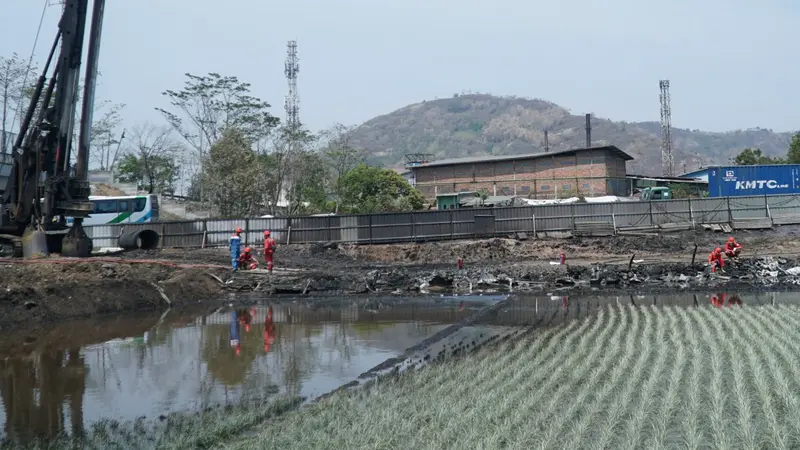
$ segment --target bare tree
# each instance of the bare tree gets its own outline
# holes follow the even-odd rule
[[[101,117],[93,122],[92,129],[92,133],[90,145],[90,160],[98,165],[100,170],[112,170],[118,161],[121,154],[121,143],[125,136],[125,129],[119,134],[118,130],[123,121],[120,112],[126,106],[123,104],[115,104],[108,101],[104,101],[96,106],[94,114],[101,113]]]
[[[6,152],[10,150],[6,146],[14,144],[10,140],[11,133],[14,128],[14,118],[18,109],[20,116],[24,114],[25,102],[25,88],[28,83],[36,80],[30,80],[35,77],[28,74],[37,71],[34,66],[28,67],[28,63],[19,57],[18,53],[13,53],[10,58],[0,57],[0,101],[3,115],[0,119],[0,152]]]
[[[147,123],[133,129],[131,133],[131,144],[127,149],[125,155],[121,158],[118,169],[119,179],[124,182],[135,182],[143,189],[151,193],[160,193],[172,190],[178,174],[177,156],[182,152],[182,147],[174,137],[172,129],[168,127],[160,127]]]
[[[332,172],[332,190],[335,197],[336,205],[335,213],[338,213],[343,190],[342,181],[345,175],[360,163],[364,161],[365,153],[362,149],[355,148],[351,145],[350,134],[354,127],[350,127],[340,124],[336,124],[322,134],[324,141],[324,153]]]

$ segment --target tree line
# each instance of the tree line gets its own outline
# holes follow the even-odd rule
[[[401,175],[392,170],[366,165],[366,151],[353,146],[349,138],[352,127],[337,124],[314,134],[301,124],[289,126],[270,113],[271,104],[251,94],[251,85],[235,77],[214,73],[198,75],[188,73],[181,89],[163,91],[164,105],[155,108],[164,119],[163,123],[141,123],[128,125],[123,118],[125,105],[108,101],[97,101],[90,146],[90,158],[93,169],[112,170],[120,182],[135,183],[145,192],[170,194],[180,191],[217,217],[238,217],[263,214],[284,215],[324,213],[364,213],[421,209],[425,200]],[[0,57],[0,101],[2,105],[2,136],[19,126],[11,117],[12,110],[23,116],[30,98],[30,87],[38,76],[38,70],[14,54],[9,58]]]
[[[734,159],[735,165],[765,165],[800,164],[800,133],[794,135],[792,139],[785,157],[778,156],[774,157],[770,157],[763,154],[761,150],[757,148],[747,148],[741,151]]]

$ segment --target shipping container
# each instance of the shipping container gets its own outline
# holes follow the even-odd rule
[[[758,165],[756,166],[717,166],[708,168],[709,197],[723,197],[792,194],[800,193],[800,165]]]

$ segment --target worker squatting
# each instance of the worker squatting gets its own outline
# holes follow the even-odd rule
[[[742,246],[736,241],[734,237],[730,237],[723,248],[716,247],[710,254],[708,260],[712,273],[716,272],[718,269],[724,272],[724,265],[723,254],[729,258],[727,259],[732,259],[738,257],[742,250]]]
[[[246,247],[242,253],[241,248],[241,234],[243,230],[237,227],[230,239],[231,261],[233,271],[238,271],[240,268],[244,270],[253,270],[258,268],[258,262],[254,256],[251,247]],[[276,241],[272,238],[269,230],[263,231],[264,241],[264,258],[268,271],[272,273],[273,267],[273,258],[277,245]]]

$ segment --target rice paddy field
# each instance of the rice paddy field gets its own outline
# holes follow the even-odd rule
[[[538,330],[517,339],[484,348],[468,356],[428,366],[416,372],[387,379],[367,389],[340,393],[267,422],[245,437],[225,444],[222,448],[466,449],[478,448],[563,449],[585,448],[630,449],[655,448],[800,448],[800,307],[791,305],[730,307],[732,308],[608,305],[589,317]]]

